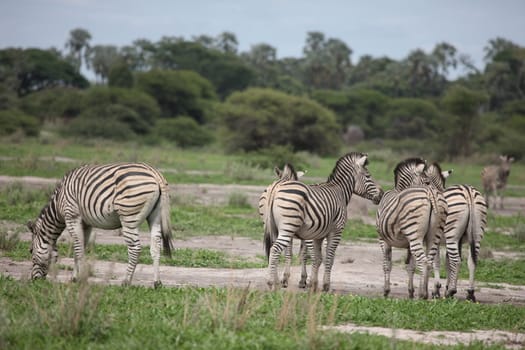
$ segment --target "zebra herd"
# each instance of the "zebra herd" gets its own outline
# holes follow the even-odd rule
[[[428,298],[428,281],[430,273],[434,268],[434,285],[431,296],[440,297],[439,248],[443,241],[446,247],[446,296],[451,298],[457,291],[457,280],[463,242],[468,244],[469,285],[467,299],[474,300],[474,274],[479,255],[480,245],[487,223],[487,202],[478,190],[469,185],[456,185],[446,188],[445,181],[452,171],[442,171],[437,163],[429,164],[421,158],[409,158],[399,163],[394,170],[394,189],[384,192],[368,171],[368,155],[363,153],[351,152],[339,158],[326,182],[315,184],[306,184],[299,180],[304,172],[296,172],[291,164],[286,164],[282,171],[276,167],[277,179],[260,195],[259,212],[264,224],[264,243],[268,264],[267,283],[271,290],[287,286],[290,272],[293,238],[301,239],[302,272],[299,287],[307,287],[306,257],[309,253],[313,257],[309,284],[312,291],[318,288],[318,270],[324,261],[323,291],[330,291],[331,272],[337,247],[347,220],[347,207],[354,193],[378,205],[376,223],[380,247],[383,254],[384,296],[389,296],[392,264],[392,247],[407,249],[408,292],[410,299],[414,297],[413,279],[416,268],[420,271],[419,298]],[[31,279],[46,278],[51,261],[57,256],[57,238],[66,230],[73,239],[74,261],[73,280],[77,279],[83,274],[85,250],[92,228],[113,229],[120,228],[128,248],[128,265],[123,285],[131,283],[141,249],[139,225],[146,220],[150,228],[151,240],[150,250],[154,268],[154,287],[161,286],[159,267],[161,244],[165,255],[170,256],[173,249],[170,218],[170,204],[167,181],[158,170],[144,163],[114,163],[103,165],[85,165],[72,170],[64,176],[35,221],[27,223],[32,235],[31,253],[32,257]],[[486,193],[504,189],[510,170],[511,157],[502,157],[500,167],[487,167],[482,172],[482,181]],[[278,281],[277,268],[279,257],[285,251],[285,267],[282,280]],[[323,240],[325,244],[324,260],[322,252]]]

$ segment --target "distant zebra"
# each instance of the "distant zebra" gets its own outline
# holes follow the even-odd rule
[[[506,186],[509,174],[510,174],[511,163],[514,162],[514,158],[507,155],[499,155],[500,165],[492,165],[484,168],[481,173],[481,178],[485,196],[487,201],[488,207],[496,208],[498,203],[498,197],[499,199],[499,207],[503,209],[503,192]],[[490,197],[494,196],[493,204],[491,205]]]
[[[469,185],[454,185],[445,189],[444,190],[446,176],[439,176],[440,170],[439,165],[436,163],[429,166],[425,172],[434,186],[444,189],[443,193],[447,202],[448,207],[448,211],[444,234],[446,245],[446,257],[447,275],[446,296],[450,297],[457,293],[457,283],[459,267],[461,262],[461,248],[463,243],[468,243],[469,249],[468,263],[469,273],[469,287],[467,291],[467,300],[476,301],[474,293],[474,277],[480,249],[480,243],[484,235],[487,223],[487,204],[484,198],[477,189]],[[436,259],[436,268],[439,269],[439,259]]]
[[[302,171],[296,172],[292,164],[286,163],[282,170],[277,167],[274,168],[274,172],[278,179],[275,181],[264,190],[259,199],[259,215],[264,222],[264,215],[267,210],[267,205],[268,201],[267,198],[273,196],[273,190],[276,186],[276,185],[285,181],[296,181],[306,173]],[[308,257],[307,253],[312,251],[313,242],[310,240],[307,241],[301,240],[300,256],[302,263],[301,279],[298,285],[303,289],[306,285],[307,274],[306,269],[306,261]],[[290,270],[292,258],[293,246],[293,239],[285,250],[285,266],[281,283],[284,288],[287,288],[290,275]]]
[[[420,298],[428,298],[428,285],[429,271],[437,249],[445,223],[447,207],[443,195],[436,190],[428,186],[428,180],[424,173],[426,162],[419,158],[410,158],[398,164],[394,170],[395,180],[395,189],[385,192],[378,208],[376,218],[376,226],[379,236],[380,245],[383,253],[384,287],[384,297],[388,296],[390,292],[390,275],[392,267],[392,247],[408,249],[407,259],[408,285],[409,298],[414,298],[414,292],[413,279],[417,261],[417,267],[422,273],[420,280],[419,294]],[[433,293],[438,293],[440,279],[436,279]]]
[[[103,165],[85,165],[72,170],[64,176],[57,186],[49,201],[34,222],[29,222],[28,226],[32,233],[32,244],[31,248],[33,265],[31,272],[32,279],[46,278],[50,261],[58,238],[65,229],[73,238],[75,267],[72,280],[79,279],[81,265],[84,261],[84,251],[93,227],[104,229],[116,229],[121,227],[124,239],[128,247],[128,266],[123,285],[130,285],[136,267],[141,249],[139,237],[139,225],[147,219],[151,232],[151,243],[150,252],[153,260],[154,272],[154,287],[162,285],[159,276],[159,264],[162,239],[165,255],[171,256],[172,242],[168,185],[162,174],[149,165],[142,163],[116,163]]]
[[[265,242],[266,254],[269,261],[268,278],[267,282],[271,289],[278,286],[277,269],[278,259],[282,250],[287,248],[294,237],[314,241],[314,256],[311,275],[311,288],[316,291],[318,283],[318,271],[322,260],[321,251],[321,246],[323,239],[327,238],[327,243],[323,284],[323,290],[328,291],[330,287],[330,276],[336,249],[340,241],[342,232],[347,220],[347,206],[353,193],[378,203],[383,193],[381,189],[370,176],[367,168],[368,156],[362,153],[352,152],[340,157],[326,183],[309,185],[296,181],[285,181],[277,184],[273,191],[273,197],[268,199],[268,209],[265,214]]]

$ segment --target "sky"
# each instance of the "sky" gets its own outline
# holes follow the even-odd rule
[[[308,31],[320,31],[328,38],[343,40],[353,51],[352,62],[356,64],[361,55],[386,56],[397,60],[405,58],[411,51],[419,48],[429,53],[437,43],[445,41],[455,46],[459,53],[470,55],[478,69],[483,67],[483,49],[491,38],[502,37],[525,47],[525,0],[325,0],[321,1],[303,0],[170,0],[0,0],[0,49],[8,47],[30,47],[47,48],[54,47],[63,50],[70,31],[75,28],[87,29],[92,36],[91,45],[110,44],[119,46],[130,45],[135,39],[144,38],[155,42],[163,36],[181,36],[187,39],[203,34],[215,37],[225,31],[233,32],[238,39],[240,52],[248,51],[252,45],[266,43],[276,48],[278,58],[289,57],[301,57]]]

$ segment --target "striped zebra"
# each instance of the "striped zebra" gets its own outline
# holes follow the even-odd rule
[[[420,279],[419,298],[428,298],[428,285],[429,271],[436,253],[445,223],[447,207],[443,195],[438,191],[429,186],[425,173],[426,162],[420,158],[410,158],[399,163],[394,170],[395,180],[395,188],[385,193],[379,205],[376,216],[376,226],[383,255],[384,287],[384,297],[388,296],[390,292],[390,275],[392,267],[392,247],[407,249],[408,292],[410,298],[414,298],[414,287],[413,280],[416,267],[423,273]],[[433,294],[438,295],[440,286],[439,278],[435,280]]]
[[[75,265],[72,280],[77,280],[83,267],[84,253],[92,228],[111,229],[122,228],[123,237],[128,247],[128,263],[126,275],[123,284],[130,285],[136,267],[141,249],[139,237],[139,225],[146,219],[151,231],[151,241],[150,252],[153,260],[154,272],[154,287],[160,286],[159,265],[162,239],[165,255],[171,256],[172,242],[168,185],[162,174],[149,165],[142,163],[116,163],[103,165],[85,165],[74,169],[67,173],[58,184],[48,203],[34,222],[29,222],[28,226],[32,233],[32,241],[31,250],[33,263],[31,273],[32,279],[46,278],[51,257],[56,250],[57,239],[65,229],[73,237],[73,244]]]
[[[499,200],[499,207],[503,209],[503,192],[506,186],[509,174],[510,174],[511,163],[514,162],[514,158],[507,155],[499,155],[499,165],[492,165],[484,168],[481,173],[481,179],[488,206],[494,208],[498,207],[498,198]],[[491,206],[490,196],[494,197],[492,205]]]
[[[267,209],[267,198],[273,195],[273,190],[277,184],[287,181],[296,181],[306,173],[305,171],[300,171],[296,172],[292,164],[286,163],[282,170],[277,167],[274,168],[274,172],[277,177],[277,179],[263,191],[260,197],[258,206],[260,218],[264,221],[264,216]],[[298,285],[302,288],[306,287],[307,274],[306,269],[307,251],[311,252],[313,244],[312,240],[305,241],[301,239],[300,258],[301,256],[302,266],[301,279]],[[287,288],[290,275],[293,247],[293,239],[285,250],[285,266],[281,282],[282,288]],[[265,242],[266,249],[270,249],[269,244]]]
[[[468,263],[469,273],[469,287],[467,290],[467,300],[476,301],[474,293],[474,277],[480,249],[480,243],[484,235],[487,223],[487,203],[481,193],[475,188],[469,185],[454,185],[445,189],[445,184],[446,176],[439,176],[440,170],[438,163],[434,163],[427,168],[426,173],[433,185],[442,189],[448,206],[448,213],[444,231],[444,235],[446,246],[446,259],[447,273],[446,296],[451,297],[455,295],[457,291],[457,283],[459,267],[461,262],[461,248],[463,243],[467,243],[469,247]],[[439,259],[436,259],[434,268],[439,270]],[[436,258],[440,257],[438,252]]]
[[[336,249],[340,241],[342,232],[347,220],[347,206],[353,193],[378,203],[383,193],[381,189],[371,177],[367,168],[368,156],[362,153],[352,152],[345,155],[338,160],[331,174],[325,183],[309,185],[296,181],[286,181],[276,184],[268,201],[265,216],[265,240],[266,254],[269,262],[268,275],[268,284],[270,289],[278,287],[277,268],[278,259],[283,249],[287,248],[294,237],[306,240],[313,240],[314,245],[313,254],[314,255],[311,273],[311,288],[316,291],[318,283],[318,271],[322,260],[321,251],[322,240],[326,238],[327,242],[323,283],[323,290],[328,291],[330,287],[330,276]]]

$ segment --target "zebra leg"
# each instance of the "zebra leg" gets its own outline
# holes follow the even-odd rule
[[[160,279],[159,268],[160,270],[161,243],[162,239],[161,232],[161,228],[160,215],[156,215],[152,219],[148,219],[148,223],[150,227],[150,235],[151,239],[150,246],[150,254],[153,262],[154,284],[154,288],[158,288],[162,286],[162,283]]]
[[[413,254],[415,258],[417,267],[421,273],[419,287],[419,299],[428,299],[428,284],[429,274],[431,267],[428,263],[428,260],[422,246],[422,242],[411,242],[411,254]]]
[[[380,245],[383,255],[383,260],[384,282],[384,297],[388,297],[388,296],[390,292],[390,276],[392,268],[392,247],[385,242],[384,240],[380,240]]]
[[[476,302],[476,299],[474,294],[475,292],[474,282],[474,278],[476,267],[476,260],[474,256],[472,256],[472,251],[473,250],[469,249],[468,263],[469,275],[469,287],[467,290],[467,300],[474,302]]]
[[[74,266],[72,281],[75,282],[79,281],[80,277],[88,276],[84,274],[85,266],[85,258],[84,260],[85,248],[84,235],[83,228],[82,219],[79,215],[78,217],[66,218],[66,228],[73,240]]]
[[[282,278],[281,282],[281,286],[284,288],[288,288],[288,283],[290,276],[290,271],[292,258],[293,250],[293,238],[285,249],[285,264]]]
[[[414,285],[414,275],[416,266],[415,263],[414,256],[411,254],[410,249],[407,249],[406,267],[408,276],[408,290],[409,298],[412,299],[414,298],[414,294],[415,290]]]
[[[333,265],[335,257],[335,252],[337,248],[341,238],[341,231],[339,231],[334,234],[327,237],[327,242],[325,256],[324,265],[325,263],[325,269],[323,279],[323,291],[327,292],[330,290],[331,276],[331,272]]]
[[[311,283],[310,288],[313,292],[317,291],[318,285],[318,273],[322,260],[322,239],[315,239],[317,240],[313,240],[313,259],[311,273]]]
[[[447,276],[446,297],[453,297],[457,292],[457,286],[458,272],[461,260],[461,258],[459,250],[459,246],[461,243],[452,238],[447,240],[446,244],[447,254]]]
[[[439,298],[440,296],[441,283],[440,282],[440,249],[441,235],[443,231],[443,226],[440,226],[438,230],[436,230],[433,239],[430,237],[433,235],[427,235],[427,247],[429,247],[427,256],[431,265],[433,269],[434,275],[434,287],[432,293],[432,298]]]
[[[279,288],[279,284],[277,270],[278,261],[281,254],[283,250],[287,248],[290,243],[292,236],[280,233],[277,239],[272,246],[270,250],[269,259],[269,264],[267,282],[270,290],[276,290]]]
[[[125,278],[122,283],[123,287],[124,286],[130,285],[132,280],[135,269],[140,255],[141,249],[141,245],[139,237],[139,232],[138,227],[126,227],[122,226],[122,231],[124,239],[128,247],[128,264]]]
[[[301,240],[300,254],[301,262],[301,278],[299,282],[299,288],[306,288],[307,282],[307,268],[306,268],[308,256],[307,248],[307,244],[305,240]]]

